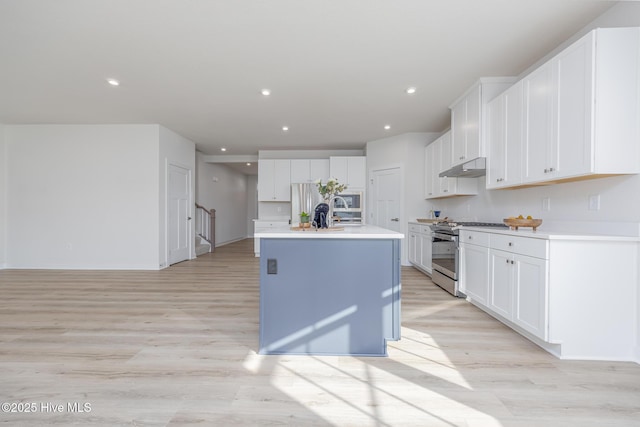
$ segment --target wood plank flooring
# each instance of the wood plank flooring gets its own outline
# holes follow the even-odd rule
[[[631,363],[560,361],[466,302],[453,297],[433,285],[427,277],[411,268],[403,268],[402,341],[389,343],[389,358],[287,356],[258,356],[258,259],[253,257],[251,239],[217,248],[215,252],[158,272],[122,271],[0,271],[0,401],[9,403],[9,410],[33,403],[32,413],[0,412],[0,424],[14,426],[56,425],[137,426],[241,425],[396,426],[640,426],[640,365]]]

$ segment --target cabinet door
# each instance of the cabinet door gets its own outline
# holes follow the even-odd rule
[[[475,301],[483,305],[487,305],[487,297],[489,290],[489,248],[475,245],[461,244],[461,264],[464,270],[462,273],[463,277],[463,283],[461,283],[462,292]]]
[[[329,179],[330,175],[330,170],[329,159],[311,159],[309,162],[309,182],[316,182],[317,180],[321,180],[325,182]]]
[[[557,98],[555,104],[557,130],[555,134],[557,150],[557,162],[553,165],[556,177],[567,177],[585,174],[592,170],[592,164],[593,140],[591,136],[592,114],[592,84],[593,80],[592,71],[594,33],[590,33],[559,54],[554,60],[554,69],[556,73],[556,84]]]
[[[505,148],[505,131],[506,133],[505,113],[506,93],[499,96],[489,103],[487,107],[487,135],[488,143],[487,164],[486,185],[488,189],[502,187],[502,183],[505,179],[506,152]]]
[[[547,174],[552,172],[549,159],[552,151],[553,117],[553,82],[552,63],[548,62],[523,79],[523,86],[525,101],[525,142],[524,146],[525,152],[523,176],[523,182],[533,182],[542,181],[551,177]]]
[[[419,243],[418,233],[412,232],[409,233],[408,250],[408,261],[412,264],[419,265],[419,260],[417,257],[417,246]]]
[[[463,161],[475,159],[481,155],[481,94],[482,86],[478,85],[467,95],[466,118],[466,123],[465,127],[466,135],[466,141],[465,150],[463,154]]]
[[[515,308],[513,317],[513,321],[521,327],[538,337],[546,341],[548,339],[547,304],[547,281],[548,262],[542,259],[521,255],[514,255],[514,262],[515,272],[514,276]]]
[[[439,177],[439,172],[449,169],[451,166],[451,149],[452,151],[451,133],[447,132],[439,138],[436,150],[437,152],[439,149],[439,163],[437,169],[438,171],[435,178],[439,184],[436,192],[440,195],[451,195],[456,193],[457,187],[457,178]]]
[[[524,103],[522,82],[518,82],[505,92],[504,97],[504,123],[505,127],[504,152],[504,165],[503,180],[501,183],[503,187],[517,185],[522,182],[522,156],[523,134],[523,111]]]
[[[339,183],[346,184],[348,185],[348,162],[347,157],[330,157],[330,177],[337,179]]]
[[[434,142],[425,147],[424,154],[424,196],[426,200],[435,196],[434,191],[435,182],[434,163]]]
[[[432,242],[431,233],[425,233],[423,232],[419,235],[421,251],[420,258],[420,264],[422,268],[431,274],[432,270],[432,264],[431,266],[432,258]]]
[[[309,179],[310,160],[302,159],[292,159],[290,166],[290,175],[291,183],[306,183],[310,182]]]
[[[465,98],[451,108],[451,130],[452,152],[452,159],[451,164],[455,165],[463,163],[466,151],[467,138],[465,129],[467,117],[467,103]]]
[[[348,157],[347,160],[348,167],[347,170],[347,184],[349,188],[356,189],[364,189],[366,186],[366,157],[362,156],[356,157]]]
[[[488,302],[487,306],[492,310],[509,320],[512,320],[513,304],[513,295],[512,291],[513,285],[513,258],[511,253],[490,249],[490,273]]]
[[[258,201],[275,201],[275,196],[274,188],[275,182],[275,164],[274,160],[259,160],[258,165]]]
[[[447,132],[439,138],[440,142],[440,164],[438,173],[445,170],[449,169],[452,165],[452,145],[451,132]]]
[[[290,160],[274,160],[274,196],[276,201],[290,201],[291,199],[290,163]]]

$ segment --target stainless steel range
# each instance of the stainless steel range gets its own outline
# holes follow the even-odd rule
[[[432,281],[439,286],[456,297],[466,297],[459,290],[458,286],[459,268],[459,248],[458,244],[459,236],[459,230],[457,227],[464,226],[508,228],[505,224],[501,223],[479,222],[462,222],[444,221],[431,225],[432,232]]]

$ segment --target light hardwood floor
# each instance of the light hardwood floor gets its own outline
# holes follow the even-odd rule
[[[436,288],[427,277],[409,267],[402,269],[402,341],[389,343],[389,358],[287,356],[258,356],[258,259],[253,257],[251,239],[218,248],[215,252],[158,272],[96,271],[0,271],[0,401],[11,403],[36,403],[36,413],[0,413],[0,423],[13,426],[30,425],[168,426],[201,425],[229,426],[236,425],[434,426],[640,426],[640,364],[558,360],[471,305]],[[90,403],[90,412],[74,412],[67,405]],[[62,412],[54,413],[50,404],[63,406]]]

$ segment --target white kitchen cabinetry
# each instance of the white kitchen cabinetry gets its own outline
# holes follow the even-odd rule
[[[512,321],[526,331],[543,340],[548,340],[547,315],[547,274],[548,244],[546,240],[494,234],[490,238],[490,271],[488,307],[508,320]]]
[[[518,82],[490,102],[487,107],[487,164],[486,185],[487,189],[493,189],[516,186],[522,182],[522,152],[523,130],[523,82]]]
[[[421,261],[422,254],[420,240],[420,225],[414,224],[409,223],[408,230],[409,239],[408,244],[408,260],[411,264],[415,265],[419,265]]]
[[[430,275],[432,271],[431,263],[432,259],[432,232],[430,226],[419,223],[408,223],[409,249],[408,259],[411,264],[420,270]]]
[[[291,159],[291,170],[290,174],[291,178],[291,183],[312,183],[318,180],[327,181],[330,175],[329,159]]]
[[[290,201],[291,195],[291,191],[290,168],[291,164],[289,160],[260,159],[258,163],[258,201]]]
[[[489,284],[489,235],[485,233],[466,231],[459,236],[460,242],[460,266],[459,289],[464,294],[481,304],[486,304]]]
[[[451,166],[450,161],[451,153],[451,132],[447,132],[427,146],[425,148],[425,168],[424,172],[425,188],[425,199],[449,197],[463,195],[474,195],[478,194],[477,183],[477,179],[471,178],[439,177],[439,173],[447,169]]]
[[[439,169],[439,165],[436,161],[440,156],[434,152],[438,146],[435,141],[425,147],[424,156],[424,195],[425,199],[436,198],[439,191],[439,183],[437,174],[435,172]]]
[[[460,255],[461,289],[469,301],[558,357],[572,359],[634,360],[636,334],[635,330],[637,311],[634,298],[626,298],[625,295],[637,295],[638,237],[567,234],[503,230],[461,229],[460,234]],[[487,269],[479,250],[469,251],[472,246],[487,249],[489,258],[488,275],[488,288],[482,283]],[[487,297],[483,298],[483,289],[488,289]],[[470,235],[476,243],[469,244]],[[611,287],[615,282],[615,292]]]
[[[288,220],[261,220],[257,219],[259,220],[254,220],[254,234],[256,233],[263,232],[269,230],[282,228],[286,228],[290,225]],[[256,257],[260,257],[260,238],[254,237],[254,253]]]
[[[451,131],[452,147],[451,164],[455,166],[485,155],[485,147],[484,126],[486,111],[486,104],[497,95],[507,89],[516,79],[509,77],[503,78],[482,78],[470,88],[450,106],[451,112]]]
[[[366,157],[362,156],[341,156],[339,157],[329,157],[331,178],[336,178],[340,184],[347,184],[347,189],[352,190],[366,190]]]
[[[523,184],[569,181],[581,178],[636,173],[640,173],[640,148],[637,142],[640,137],[640,89],[640,28],[599,28],[587,34],[523,79],[525,120],[523,171]]]

